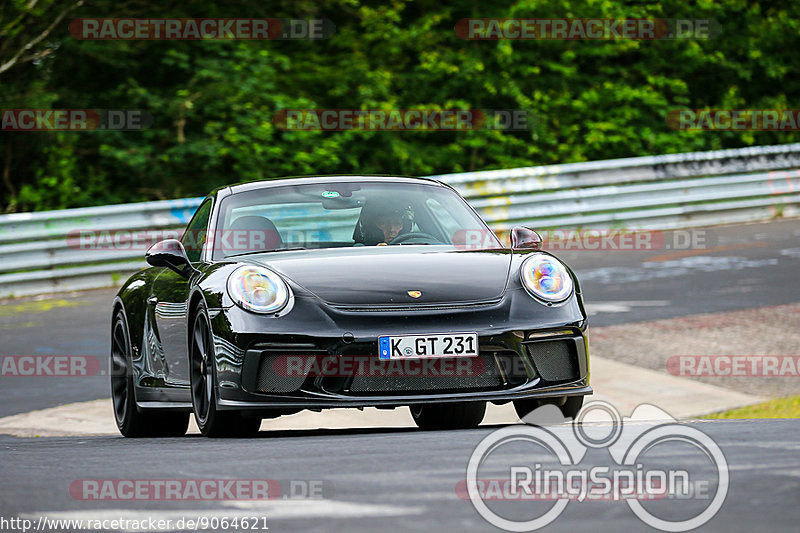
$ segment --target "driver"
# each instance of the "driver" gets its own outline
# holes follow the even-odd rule
[[[402,214],[398,212],[390,212],[381,214],[376,217],[375,224],[381,231],[384,237],[383,241],[377,244],[389,243],[402,233],[405,225],[404,218]]]
[[[386,245],[399,236],[412,231],[413,221],[413,213],[410,206],[405,206],[396,201],[377,199],[370,202],[363,208],[355,229],[353,237],[356,243],[367,245]]]

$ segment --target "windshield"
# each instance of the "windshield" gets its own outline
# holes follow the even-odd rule
[[[236,193],[222,199],[216,230],[213,236],[213,258],[217,260],[248,253],[280,250],[418,244],[461,246],[470,243],[472,248],[501,248],[500,242],[462,198],[450,189],[432,184],[416,183],[344,182],[290,185]]]

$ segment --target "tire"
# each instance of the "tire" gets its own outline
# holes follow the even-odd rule
[[[469,429],[477,427],[484,418],[486,407],[486,402],[463,402],[456,403],[412,405],[409,408],[414,421],[419,428],[424,430]]]
[[[518,417],[522,420],[531,412],[545,404],[552,404],[557,406],[561,411],[563,416],[568,419],[575,419],[583,404],[584,396],[571,396],[569,397],[562,397],[539,399],[525,399],[513,401],[514,407]]]
[[[205,304],[201,301],[195,309],[189,345],[190,381],[193,410],[196,423],[202,434],[207,437],[217,438],[234,437],[248,437],[257,434],[261,424],[261,418],[249,418],[236,411],[221,411],[216,408],[216,369],[212,331]]]
[[[140,410],[136,405],[131,352],[130,338],[124,313],[120,311],[115,315],[112,327],[112,344],[110,358],[110,376],[112,401],[117,427],[123,436],[132,438],[143,437],[177,437],[186,434],[189,422],[189,413],[181,412],[163,412],[151,410]]]

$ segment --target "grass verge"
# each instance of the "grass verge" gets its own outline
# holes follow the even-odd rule
[[[791,397],[778,398],[762,403],[752,405],[723,412],[710,414],[702,417],[708,419],[740,419],[763,418],[800,418],[800,396],[789,396]]]

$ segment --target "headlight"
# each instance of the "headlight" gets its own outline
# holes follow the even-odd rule
[[[562,301],[571,295],[573,288],[573,281],[567,269],[560,261],[549,255],[536,253],[530,256],[521,265],[521,275],[523,284],[531,294],[548,302],[555,302]]]
[[[287,304],[289,297],[289,289],[281,277],[268,269],[256,266],[242,266],[234,271],[228,278],[227,286],[228,292],[233,301],[245,309],[258,313],[274,313],[280,310]]]

